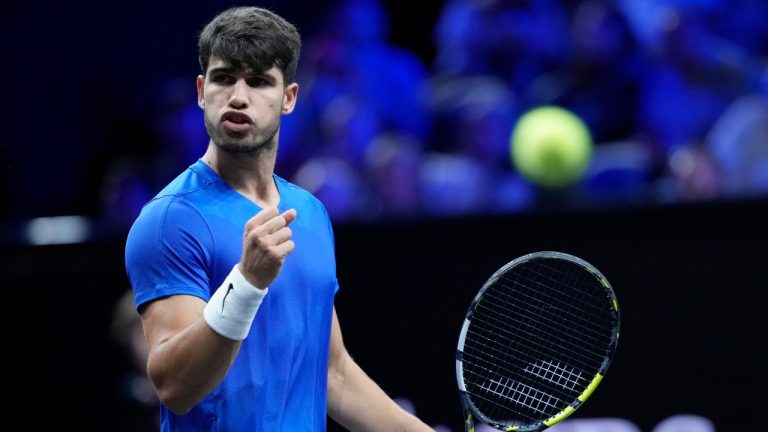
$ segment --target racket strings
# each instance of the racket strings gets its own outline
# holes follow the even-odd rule
[[[543,314],[551,314],[558,319],[561,325],[552,325],[558,323],[554,321],[539,323],[538,326],[551,329],[555,333],[562,329],[562,323],[567,323],[569,328],[575,328],[580,331],[579,335],[591,339],[595,342],[604,340],[604,334],[599,333],[600,329],[596,329],[592,321],[586,320],[583,323],[581,317],[568,317],[565,315],[570,315],[568,312],[562,311],[557,315],[554,307],[548,306],[540,307],[534,304],[528,306],[532,312],[536,312],[535,316],[540,316]],[[533,328],[537,328],[526,320],[516,319],[513,317],[508,317],[521,325]],[[561,336],[554,336],[566,342],[568,340]],[[498,313],[502,311],[496,310],[491,313]],[[596,316],[591,319],[601,319]],[[498,310],[501,306],[496,305]],[[484,306],[490,308],[494,306]],[[497,320],[502,321],[499,317]]]
[[[589,385],[602,364],[610,348],[614,318],[609,295],[598,277],[574,262],[556,260],[541,260],[516,267],[498,277],[485,291],[475,307],[467,333],[463,354],[465,384],[473,402],[482,413],[497,422],[512,425],[528,424],[545,419],[564,409]]]
[[[610,339],[611,335],[595,325],[606,318],[606,313],[599,314],[583,308],[578,308],[583,312],[581,316],[561,307],[551,305],[555,299],[551,298],[544,300],[550,304],[544,304],[535,298],[521,298],[527,296],[523,291],[520,295],[523,307],[506,290],[493,290],[498,294],[505,297],[502,301],[509,301],[510,307],[520,309],[519,314],[510,315],[509,322],[504,322],[502,314],[510,311],[494,305],[490,302],[485,304],[489,309],[487,317],[497,323],[503,330],[511,326],[516,337],[521,332],[533,337],[532,342],[546,341],[548,346],[554,341],[558,342],[561,346],[575,351],[588,359],[592,358],[591,354],[600,358],[604,357],[604,352],[590,352],[586,349],[605,343],[606,338]],[[539,338],[535,337],[542,332],[546,332],[546,338]],[[585,345],[581,340],[587,340],[591,345]],[[509,288],[503,284],[503,288]]]
[[[521,370],[526,374],[518,372],[520,369],[520,364],[514,364],[506,360],[504,356],[508,355],[509,351],[505,352],[493,347],[486,346],[487,350],[484,357],[477,356],[471,351],[465,353],[465,357],[479,362],[486,361],[493,361],[497,367],[497,371],[501,376],[510,377],[514,375],[522,378],[531,375],[536,376],[560,387],[567,390],[574,390],[588,384],[588,380],[592,380],[584,370],[587,366],[580,368],[573,367],[566,365],[557,364],[553,369],[545,368],[540,364],[547,364],[552,365],[556,363],[539,360],[538,363],[531,363]],[[514,352],[522,357],[525,353],[516,349]]]
[[[521,316],[520,319],[511,317],[507,320],[500,319],[504,313],[509,312],[498,307],[488,307],[487,301],[485,306],[479,306],[486,308],[485,322],[492,322],[494,329],[490,338],[486,336],[487,339],[494,339],[505,336],[507,340],[519,340],[521,335],[533,338],[526,343],[537,345],[542,350],[546,350],[552,347],[551,341],[556,340],[561,344],[560,346],[574,350],[575,356],[582,357],[586,362],[590,362],[597,358],[604,358],[604,352],[586,351],[584,345],[579,344],[572,338],[565,338],[557,335],[563,332],[563,328],[554,326],[547,322],[543,322],[536,326],[530,324],[530,320],[531,316]],[[551,339],[546,339],[539,337],[539,332],[545,330],[550,330],[548,333]],[[596,337],[584,334],[584,336],[591,337],[595,343],[602,340],[604,343],[605,338],[597,339]],[[470,328],[469,331],[476,332],[477,328]],[[483,337],[482,334],[476,333],[478,336]]]
[[[533,267],[522,269],[533,274],[535,278],[526,275],[523,284],[506,274],[495,283],[503,285],[504,290],[494,290],[495,293],[505,296],[504,302],[514,305],[515,299],[512,295],[528,296],[525,300],[530,307],[536,308],[534,300],[538,300],[544,307],[553,308],[567,295],[567,305],[577,306],[576,311],[571,308],[561,309],[562,313],[577,322],[568,322],[578,326],[587,331],[594,332],[600,338],[604,335],[600,332],[595,332],[596,327],[593,323],[595,319],[603,319],[611,313],[606,314],[606,300],[609,296],[596,277],[586,271],[581,270],[574,274],[573,269],[568,272],[550,268],[564,277],[555,278]],[[530,281],[534,281],[536,285],[542,288],[549,286],[549,290],[541,289],[531,290],[525,285]],[[556,292],[556,297],[549,291],[557,288],[562,288]],[[503,282],[518,284],[518,287],[511,287]],[[574,287],[591,287],[592,289],[574,289]]]
[[[509,361],[510,353],[520,358],[527,356],[528,352],[511,347],[505,349],[495,346],[498,342],[485,335],[479,335],[470,330],[471,333],[478,338],[482,338],[485,342],[480,349],[467,349],[464,353],[465,358],[478,362],[493,362],[496,367],[496,370],[504,376],[509,376],[516,375],[524,378],[526,375],[519,372],[521,365],[517,362]],[[560,381],[573,381],[574,383],[568,387],[573,388],[580,384],[576,381],[585,373],[580,371],[579,373],[563,374],[557,377]],[[573,363],[580,367],[581,371],[588,369],[589,363],[582,362],[578,364],[574,361]],[[522,371],[536,375],[538,371],[528,369],[524,367]],[[554,371],[548,376],[555,377],[558,372]],[[531,364],[534,360],[535,359],[531,359]]]
[[[581,357],[586,364],[592,364],[604,358],[607,349],[606,338],[611,339],[611,334],[604,331],[598,335],[593,325],[589,326],[571,321],[564,321],[556,326],[547,321],[542,321],[535,326],[531,323],[539,319],[542,313],[533,316],[529,314],[525,315],[523,309],[521,314],[509,314],[510,310],[518,309],[513,294],[509,293],[509,286],[501,284],[504,290],[495,289],[491,287],[485,294],[484,299],[478,306],[479,311],[472,320],[477,322],[482,319],[492,321],[491,325],[474,325],[468,330],[476,335],[490,341],[503,337],[510,341],[526,339],[526,343],[535,345],[538,349],[545,351],[553,347],[551,340],[556,340],[560,342],[559,348],[567,348],[577,357]],[[593,346],[576,343],[577,338],[564,338],[556,335],[570,333],[568,325],[575,325],[589,333],[582,333],[577,336],[590,338],[595,343],[594,347],[604,346],[602,350],[587,350]],[[535,298],[529,295],[524,300],[539,312],[546,312],[551,315],[555,315],[552,308],[533,306]],[[550,330],[545,338],[539,337],[538,330]],[[502,358],[506,355],[506,350],[498,349],[498,355]],[[591,314],[591,322],[604,318]],[[579,315],[565,312],[572,318],[579,319]],[[487,335],[480,334],[477,330],[489,330]],[[549,304],[553,302],[554,298],[548,295]],[[560,350],[546,354],[554,356]],[[522,351],[516,350],[517,354],[523,355]],[[526,296],[525,292],[520,292],[521,296]],[[503,299],[492,298],[498,295]],[[503,318],[509,316],[508,321]],[[503,306],[505,303],[512,306]]]
[[[490,411],[489,417],[495,419],[504,418],[508,424],[515,425],[514,421],[510,422],[510,418],[519,418],[528,420],[540,418],[550,412],[560,409],[563,403],[561,399],[519,381],[515,381],[502,376],[499,380],[492,380],[485,386],[480,387],[481,392],[475,395],[488,404],[498,408],[494,411]],[[508,407],[510,403],[524,407],[531,412],[520,410],[511,410],[515,414],[511,417],[507,416],[509,412]]]

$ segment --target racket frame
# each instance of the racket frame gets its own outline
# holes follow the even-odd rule
[[[521,256],[511,261],[496,271],[486,282],[472,300],[462,325],[456,352],[456,372],[459,394],[464,414],[464,424],[466,432],[474,432],[474,426],[473,417],[496,429],[504,431],[527,432],[536,432],[541,431],[563,420],[569,416],[584,402],[590,397],[603,378],[611,362],[618,342],[620,331],[620,316],[617,298],[613,289],[605,276],[594,266],[582,259],[573,255],[556,251],[538,251]],[[463,353],[466,336],[474,311],[488,288],[510,269],[532,260],[542,258],[567,260],[582,267],[594,276],[606,290],[607,294],[611,300],[615,317],[615,324],[607,354],[604,359],[595,376],[581,394],[563,410],[544,420],[528,425],[522,425],[512,426],[496,422],[483,414],[472,402],[467,393],[463,375]]]

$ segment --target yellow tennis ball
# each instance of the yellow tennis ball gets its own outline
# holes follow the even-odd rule
[[[542,106],[529,111],[520,118],[514,127],[510,139],[512,161],[518,172],[533,183],[548,188],[560,188],[571,184],[580,179],[590,162],[592,153],[592,138],[588,129],[580,118],[566,109],[554,106]]]

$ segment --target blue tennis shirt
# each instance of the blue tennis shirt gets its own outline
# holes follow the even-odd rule
[[[325,207],[308,192],[275,175],[274,179],[280,195],[279,209],[281,213],[292,208],[297,209],[297,219],[290,224],[296,248],[287,258],[280,274],[269,288],[235,362],[222,383],[186,415],[177,416],[161,404],[161,430],[167,431],[325,431],[328,355],[334,296],[338,289],[332,227]],[[174,180],[144,207],[129,233],[126,245],[126,269],[135,295],[137,309],[154,300],[173,295],[192,295],[208,301],[241,257],[244,226],[261,208],[230,187],[203,160],[198,160]]]

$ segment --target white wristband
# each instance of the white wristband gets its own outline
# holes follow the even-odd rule
[[[253,321],[263,298],[268,293],[268,288],[260,289],[249,283],[241,273],[237,264],[225,279],[222,285],[217,289],[204,309],[203,314],[205,320],[214,331],[225,337],[235,340],[244,340],[248,334]]]

